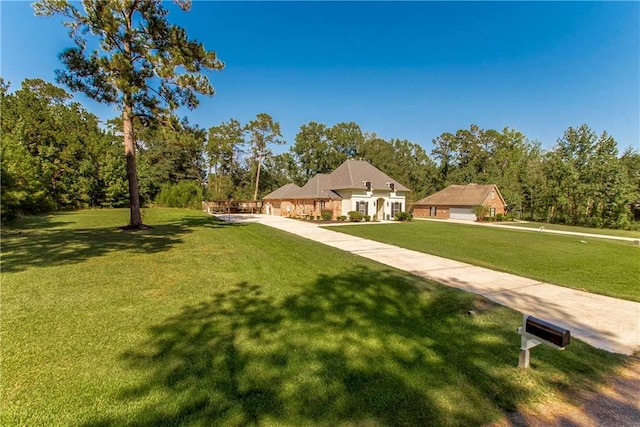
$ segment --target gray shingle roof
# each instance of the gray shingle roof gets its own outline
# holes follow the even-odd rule
[[[367,162],[356,160],[347,160],[334,171],[330,174],[331,178],[331,187],[333,190],[350,189],[360,189],[364,187],[366,181],[370,181],[374,190],[389,190],[389,183],[395,183],[396,190],[405,191],[410,191],[410,190]]]
[[[301,189],[298,186],[292,183],[290,183],[283,186],[263,197],[263,199],[282,199],[291,197],[291,194]]]
[[[393,183],[397,191],[410,191],[409,189],[391,178],[367,162],[355,160],[347,160],[334,171],[330,174],[318,174],[309,180],[303,187],[299,187],[294,184],[287,184],[262,198],[265,199],[321,199],[342,200],[342,197],[333,190],[360,189],[365,188],[366,181],[371,182],[372,189],[377,190],[389,190],[389,184]]]
[[[490,195],[491,191],[495,190],[497,196],[505,203],[496,185],[492,184],[488,185],[468,184],[466,185],[451,185],[440,191],[415,202],[413,206],[420,205],[424,205],[435,206],[439,205],[446,206],[473,206],[483,204]]]
[[[331,179],[329,174],[318,174],[312,178],[302,187],[291,194],[290,197],[302,199],[323,199],[342,200],[342,197],[338,194],[331,190]]]

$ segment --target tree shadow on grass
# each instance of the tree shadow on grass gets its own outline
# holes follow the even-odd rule
[[[149,341],[123,354],[122,360],[148,378],[138,385],[122,390],[118,398],[126,408],[139,408],[132,413],[89,419],[84,425],[133,425],[137,426],[194,424],[209,425],[283,424],[292,425],[480,425],[493,421],[505,411],[512,411],[532,393],[517,367],[519,337],[510,325],[502,325],[499,319],[509,312],[476,296],[390,271],[375,271],[362,267],[336,276],[324,275],[295,295],[280,299],[271,295],[267,286],[242,283],[197,305],[184,308],[182,312],[151,328]],[[585,362],[577,361],[574,370],[579,373]],[[470,307],[476,310],[476,316],[466,316]]]
[[[33,267],[46,267],[77,263],[112,252],[155,253],[166,251],[183,241],[184,236],[198,228],[220,228],[233,227],[242,225],[231,224],[207,217],[189,217],[163,224],[155,225],[147,230],[125,231],[115,227],[70,228],[68,222],[55,220],[51,221],[51,216],[38,218],[23,224],[20,229],[14,228],[2,230],[2,256],[0,260],[0,269],[4,272],[18,272]]]

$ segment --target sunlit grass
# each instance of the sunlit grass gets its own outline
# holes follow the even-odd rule
[[[2,425],[240,425],[255,424],[300,425],[481,425],[499,419],[506,411],[586,383],[616,369],[625,359],[575,341],[563,352],[538,347],[532,352],[532,370],[517,369],[520,315],[470,294],[444,287],[313,242],[255,224],[230,226],[192,210],[148,209],[144,221],[155,228],[140,232],[124,232],[117,229],[128,221],[126,210],[96,210],[27,219],[2,232],[2,273]],[[465,314],[474,308],[476,316]]]
[[[528,228],[533,228],[538,229],[542,227],[546,230],[550,230],[567,231],[576,233],[593,234],[607,235],[623,237],[636,238],[640,239],[640,231],[634,230],[627,230],[611,229],[577,226],[558,224],[554,224],[526,221],[519,221],[515,222],[496,222],[491,224],[500,225],[507,225]]]
[[[402,224],[343,226],[330,228],[337,231],[418,251],[539,280],[549,283],[634,301],[640,301],[640,247],[631,242],[536,232],[531,232],[473,225],[427,221],[414,221]]]

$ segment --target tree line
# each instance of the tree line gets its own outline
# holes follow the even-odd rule
[[[362,130],[357,123],[343,122],[329,126],[313,121],[301,126],[289,151],[273,154],[273,145],[284,143],[278,122],[263,112],[244,125],[234,118],[208,129],[174,118],[167,122],[135,122],[140,197],[142,205],[198,206],[201,200],[257,199],[291,181],[301,186],[315,174],[331,172],[346,159],[365,160],[412,189],[411,202],[453,184],[497,184],[508,204],[509,212],[520,218],[600,227],[629,228],[640,222],[640,154],[632,148],[618,154],[616,140],[605,132],[598,135],[586,125],[567,129],[553,148],[547,150],[518,131],[508,128],[499,131],[475,126],[441,135],[434,139],[431,154],[419,145],[403,139],[385,139]],[[39,79],[26,79],[18,90],[10,94],[8,83],[0,82],[2,148],[1,178],[2,216],[4,221],[20,214],[33,214],[55,210],[94,207],[127,207],[129,203],[126,165],[122,160],[122,121],[119,117],[104,123],[78,103],[64,89]]]

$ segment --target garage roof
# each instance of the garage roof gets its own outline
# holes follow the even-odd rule
[[[490,197],[493,190],[495,196],[500,198],[501,202],[506,205],[496,185],[492,184],[486,185],[468,184],[466,185],[451,185],[440,191],[415,202],[414,206],[418,205],[439,206],[463,206],[467,207],[484,204]]]

